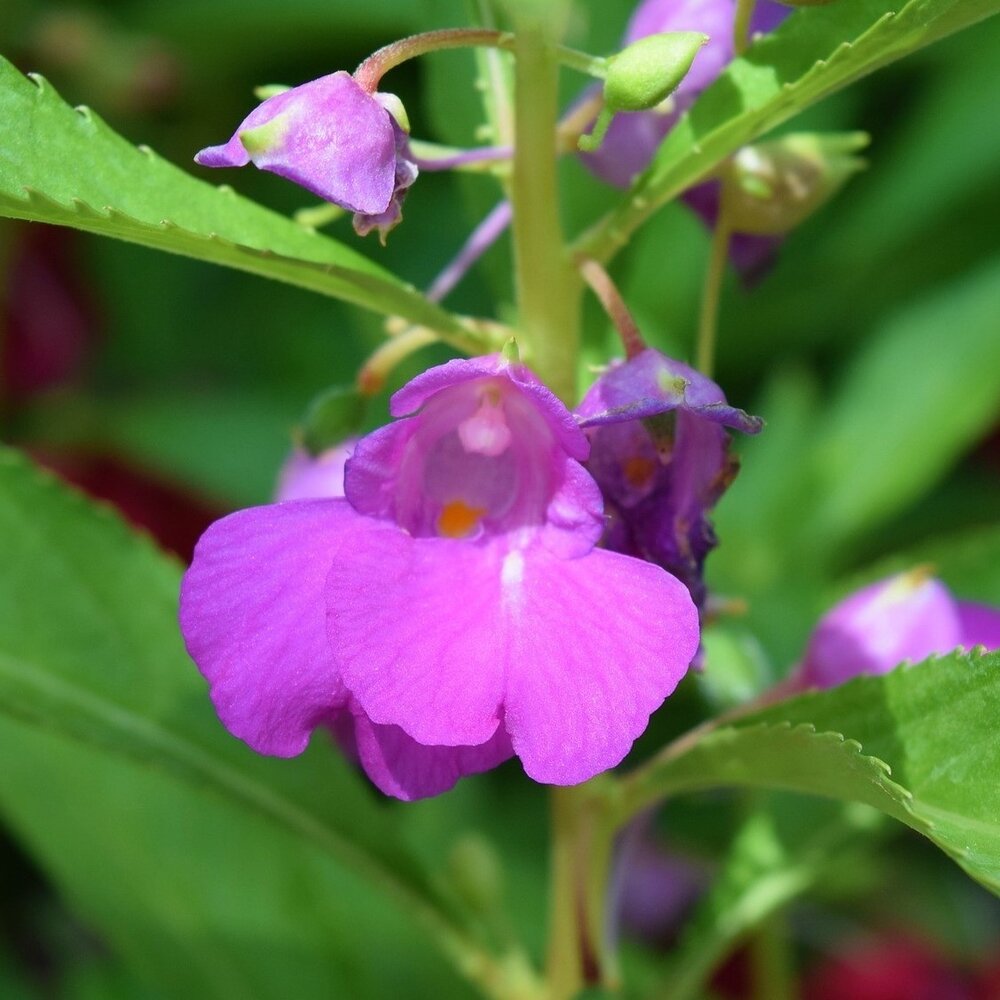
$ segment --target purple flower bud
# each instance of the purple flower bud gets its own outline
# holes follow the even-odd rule
[[[269,97],[249,114],[226,144],[203,149],[194,159],[206,167],[240,167],[252,162],[258,167],[291,180],[320,197],[355,213],[355,227],[361,235],[377,227],[383,235],[400,220],[400,205],[406,190],[417,177],[417,167],[409,156],[407,137],[391,111],[399,102],[391,95],[366,93],[347,72],[340,71]]]
[[[957,602],[945,586],[922,570],[897,575],[863,588],[839,603],[822,618],[813,633],[797,677],[798,686],[827,688],[843,683],[859,675],[887,673],[904,661],[919,662],[934,654],[944,654],[959,646],[984,645],[988,648],[1000,648],[1000,611],[980,605]]]
[[[737,463],[730,451],[726,427],[753,434],[762,430],[763,421],[727,404],[721,388],[697,371],[650,348],[628,361],[614,366],[596,381],[576,411],[591,440],[591,454],[586,466],[601,487],[610,523],[604,542],[609,548],[656,563],[685,582],[698,606],[704,602],[703,563],[717,541],[707,515],[736,475]]]
[[[346,466],[345,498],[292,501],[238,512],[212,526],[202,538],[181,591],[181,624],[189,651],[208,681],[218,714],[227,728],[259,752],[286,757],[302,752],[316,726],[333,728],[374,782],[388,794],[410,799],[445,791],[462,775],[488,769],[515,753],[535,781],[574,784],[617,764],[685,672],[698,646],[697,613],[683,584],[658,567],[595,547],[603,527],[600,489],[580,464],[588,455],[588,441],[571,414],[524,366],[496,357],[454,361],[424,373],[394,395],[390,410],[400,419],[360,440]]]

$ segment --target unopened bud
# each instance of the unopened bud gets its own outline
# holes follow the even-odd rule
[[[702,33],[685,31],[649,35],[630,45],[609,59],[604,88],[605,106],[613,112],[649,110],[662,102],[675,90],[689,70],[700,49],[708,42],[708,36]]]
[[[863,132],[826,134],[808,133],[792,134],[767,142],[745,147],[735,155],[722,181],[727,185],[726,202],[729,225],[733,231],[756,235],[781,235],[795,228],[836,194],[849,178],[866,166],[865,161],[855,154],[869,144],[869,136]]]
[[[591,134],[580,138],[579,145],[582,150],[592,152],[599,147],[613,115],[619,112],[633,112],[649,110],[661,104],[678,86],[688,72],[701,47],[708,41],[708,36],[698,32],[683,31],[649,35],[635,42],[608,59],[603,92],[604,107]]]

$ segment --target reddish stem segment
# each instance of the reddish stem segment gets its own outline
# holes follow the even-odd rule
[[[616,286],[607,272],[595,259],[583,257],[578,259],[578,266],[581,274],[601,303],[616,329],[624,347],[627,358],[632,358],[645,350],[647,346],[635,321]]]

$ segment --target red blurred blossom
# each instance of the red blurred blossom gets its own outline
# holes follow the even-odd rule
[[[934,944],[907,933],[896,932],[859,939],[845,945],[842,951],[824,961],[805,978],[802,991],[803,1000],[984,1000],[998,995],[981,992],[974,976],[943,955]]]
[[[63,385],[77,375],[98,338],[98,311],[81,278],[77,264],[77,235],[70,230],[49,226],[26,224],[15,229],[0,317],[0,386],[8,397],[20,399]]]

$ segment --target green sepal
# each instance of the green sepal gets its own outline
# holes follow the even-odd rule
[[[238,134],[240,142],[251,157],[270,152],[280,145],[285,135],[287,124],[287,115],[279,115],[263,124],[250,129],[241,130]]]

